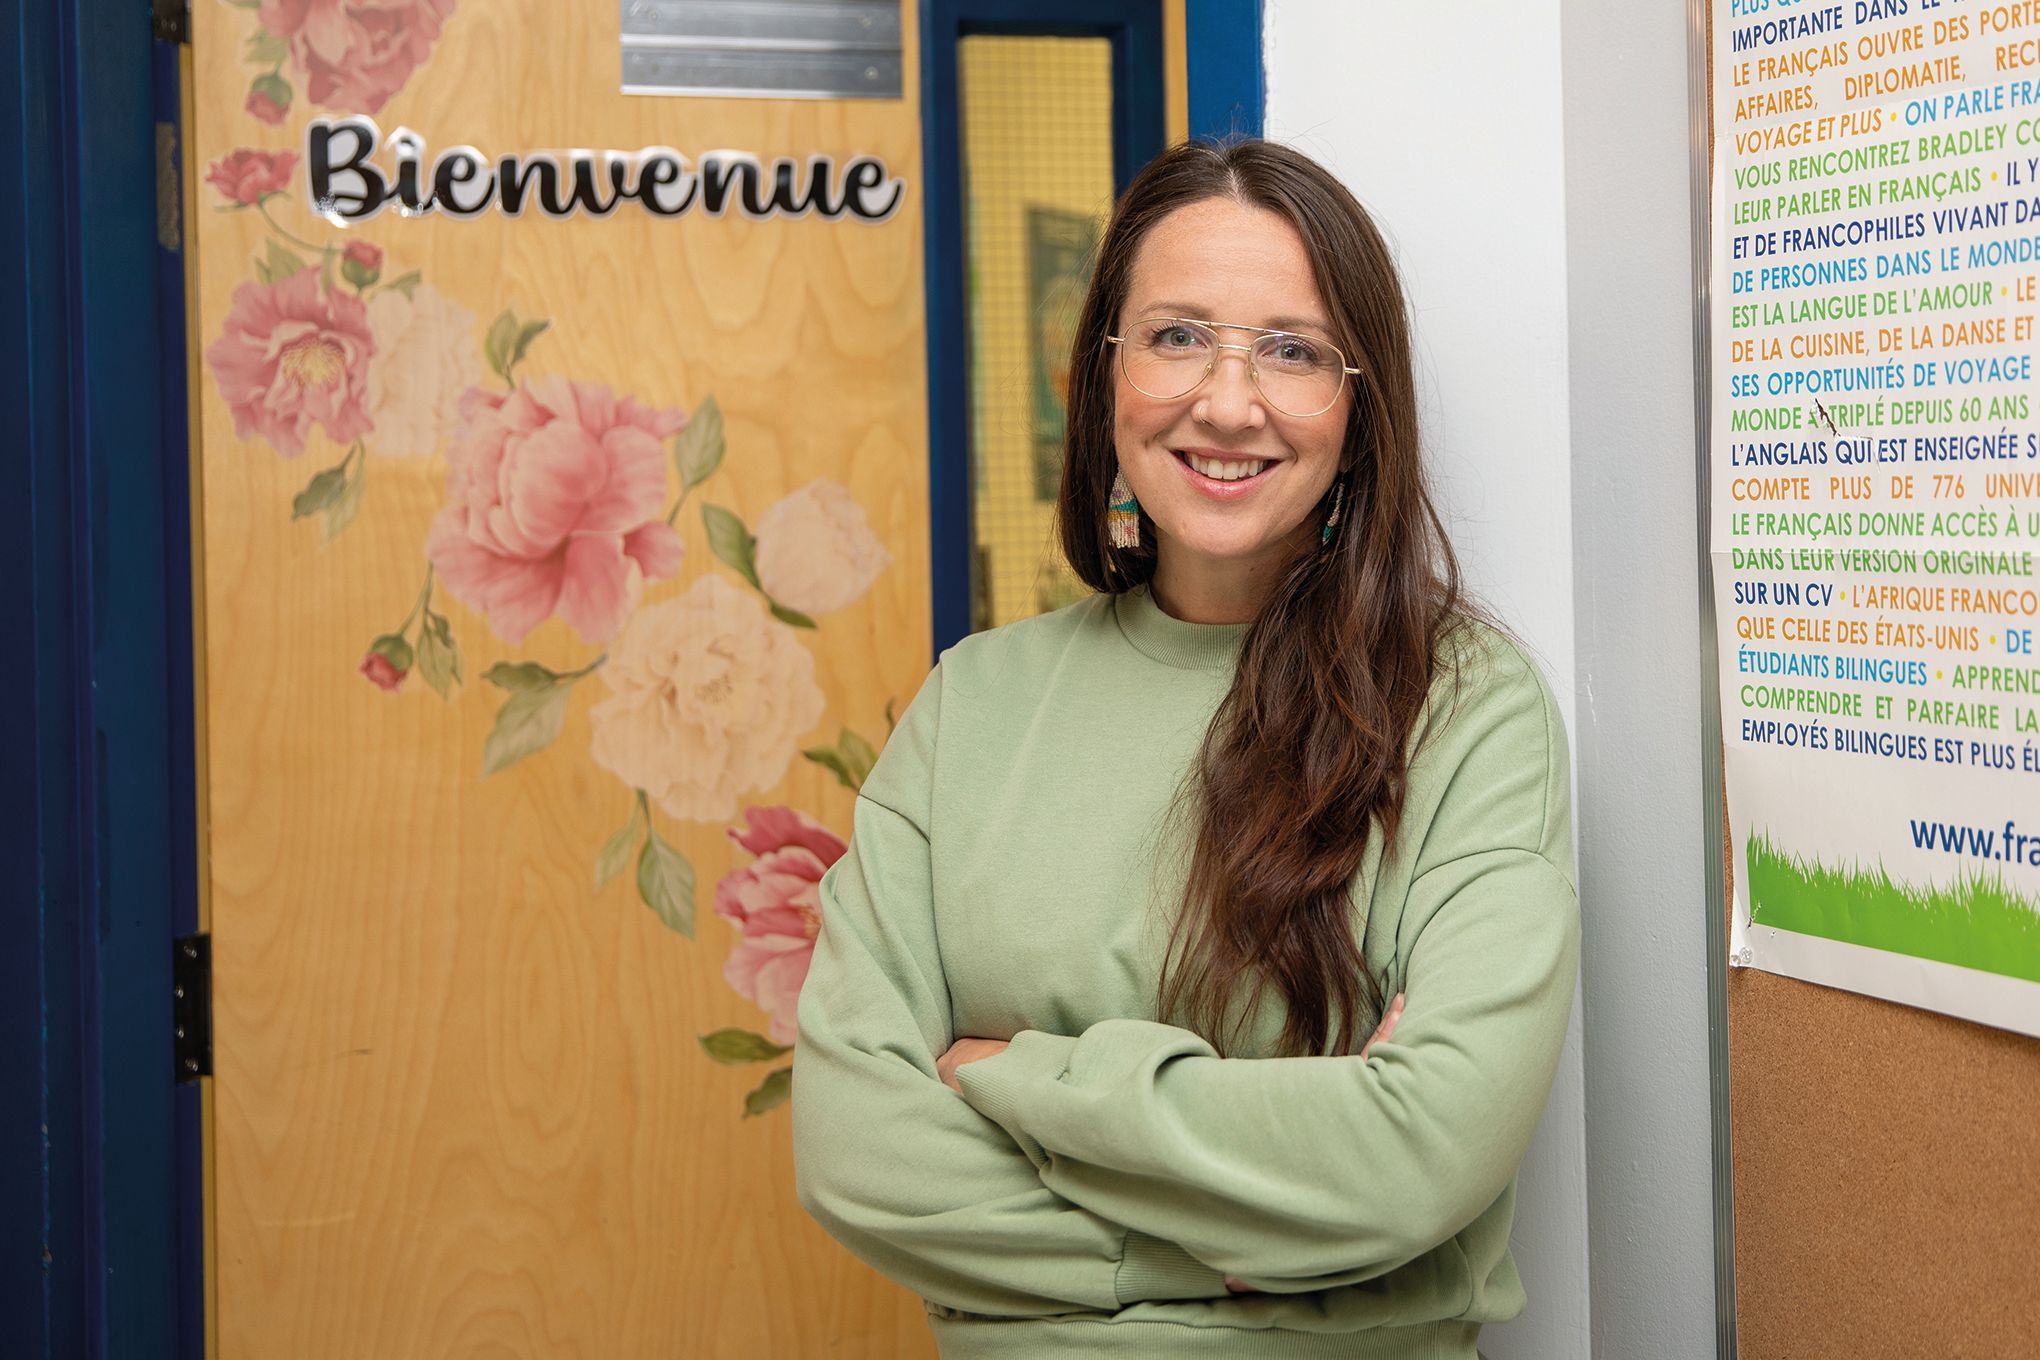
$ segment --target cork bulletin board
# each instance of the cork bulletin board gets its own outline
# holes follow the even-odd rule
[[[1732,1198],[1735,1350],[1742,1360],[1915,1360],[1919,1357],[2017,1357],[2040,1351],[2040,1039],[1746,967],[1726,970],[1726,1054]],[[1692,0],[1696,188],[1709,189],[1713,134],[1723,126],[1714,108],[1711,0]],[[1836,7],[1845,12],[1835,39],[1856,45],[1859,23],[1903,15],[1904,0],[1779,7],[1774,0],[1741,0],[1752,20]],[[1731,832],[1736,816],[1724,780],[1718,788],[1724,887],[1716,919],[1726,954],[1726,900],[1738,869]],[[1961,0],[1911,0],[1912,22],[1975,15],[1998,6]],[[1708,355],[1708,272],[1704,263],[1697,270],[1701,355]],[[1696,210],[1696,259],[1711,260],[1706,192]],[[1712,607],[1709,603],[1709,702],[1714,704]],[[1703,428],[1703,515],[1708,441]],[[1838,785],[1851,766],[1835,766]]]

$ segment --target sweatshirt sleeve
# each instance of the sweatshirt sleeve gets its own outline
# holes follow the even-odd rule
[[[940,1081],[935,1063],[956,1038],[935,935],[926,814],[941,682],[938,667],[901,720],[857,803],[850,847],[820,883],[821,928],[798,1002],[792,1109],[797,1196],[803,1208],[845,1247],[883,1274],[937,1304],[990,1316],[1036,1316],[1117,1309],[1138,1301],[1225,1296],[1223,1277],[1175,1244],[1077,1206],[1043,1184],[1034,1163],[1006,1132]]]
[[[1225,1060],[1198,1034],[1156,1021],[1110,1018],[1073,1037],[1023,1030],[1000,1055],[960,1066],[957,1079],[971,1105],[1003,1125],[1042,1167],[1042,1183],[1079,1205],[1186,1247],[1195,1258],[1271,1292],[1320,1289],[1374,1278],[1435,1248],[1492,1206],[1513,1178],[1546,1102],[1567,1027],[1577,968],[1577,902],[1570,876],[1569,782],[1561,729],[1533,672],[1527,696],[1520,685],[1460,716],[1450,765],[1429,775],[1445,784],[1415,863],[1396,934],[1407,1006],[1394,1037],[1367,1055]]]

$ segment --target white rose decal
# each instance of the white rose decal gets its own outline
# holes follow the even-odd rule
[[[890,562],[888,551],[872,532],[866,515],[844,486],[829,480],[817,480],[766,508],[756,526],[755,566],[762,590],[774,601],[811,616],[834,612],[858,600]]]
[[[421,457],[433,455],[458,424],[461,394],[480,380],[480,365],[473,333],[475,316],[420,282],[410,298],[397,289],[380,289],[368,302],[368,321],[376,343],[367,378],[367,401],[374,428],[369,440],[379,454],[396,457]]]
[[[803,734],[821,718],[825,705],[811,656],[787,628],[770,620],[759,603],[718,576],[704,576],[683,595],[637,611],[600,675],[612,694],[591,709],[593,759],[633,788],[640,788],[676,819],[713,823],[733,817],[740,795],[774,786],[785,776]]]

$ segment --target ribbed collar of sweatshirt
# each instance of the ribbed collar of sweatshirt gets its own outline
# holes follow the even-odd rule
[[[1172,667],[1203,670],[1228,669],[1234,666],[1247,624],[1199,624],[1178,619],[1161,609],[1149,587],[1142,584],[1114,597],[1113,607],[1117,623],[1129,643],[1149,658]]]

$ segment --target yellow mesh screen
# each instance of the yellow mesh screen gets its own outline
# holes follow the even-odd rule
[[[960,42],[959,63],[965,191],[972,451],[973,628],[983,629],[1058,607],[1083,593],[1055,547],[1053,507],[1059,478],[1070,340],[1089,276],[1092,256],[1112,199],[1110,42],[1101,38],[972,36]]]

